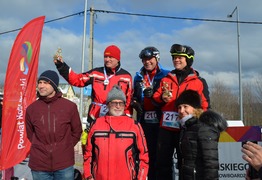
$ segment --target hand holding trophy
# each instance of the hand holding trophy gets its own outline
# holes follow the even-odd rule
[[[163,82],[162,90],[163,90],[162,98],[165,102],[169,102],[172,97],[172,89],[170,89],[169,84],[167,82]]]
[[[58,61],[63,63],[62,53],[62,49],[60,48],[58,48],[55,55],[53,57],[54,63],[58,63]]]

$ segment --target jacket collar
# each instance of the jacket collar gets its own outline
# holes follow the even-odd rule
[[[55,96],[51,97],[53,98],[48,98],[45,96],[39,96],[39,99],[47,103],[49,103],[54,101],[61,97],[62,97],[62,92],[56,92]]]
[[[116,73],[119,69],[121,65],[120,62],[120,61],[119,62],[115,69],[114,68],[114,72],[112,69],[105,66],[104,67],[108,76],[109,75]]]

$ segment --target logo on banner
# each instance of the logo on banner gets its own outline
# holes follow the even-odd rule
[[[22,44],[22,48],[21,53],[23,57],[21,58],[20,63],[20,71],[24,73],[23,74],[27,75],[27,74],[29,70],[29,65],[31,61],[32,55],[32,47],[31,42],[26,41]]]

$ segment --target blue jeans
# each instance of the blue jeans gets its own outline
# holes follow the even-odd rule
[[[31,171],[33,179],[34,180],[74,180],[74,168],[75,167],[71,166],[70,167],[60,170],[50,172],[46,171]]]

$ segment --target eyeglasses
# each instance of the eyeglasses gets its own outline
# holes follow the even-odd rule
[[[115,107],[119,105],[120,107],[124,107],[125,105],[125,103],[123,102],[110,102],[110,106],[111,105]]]

